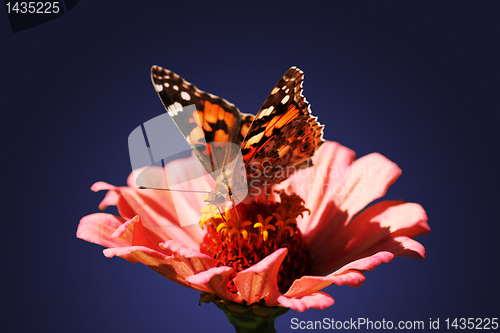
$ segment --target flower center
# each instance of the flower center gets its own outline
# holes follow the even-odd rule
[[[304,275],[310,267],[311,260],[307,247],[297,226],[297,218],[305,212],[311,213],[304,205],[304,200],[296,194],[289,195],[282,190],[279,195],[282,202],[261,202],[241,203],[237,205],[238,214],[232,209],[226,209],[222,217],[217,207],[209,204],[201,210],[202,214],[200,226],[205,228],[207,232],[200,246],[200,251],[212,257],[217,266],[231,266],[235,271],[231,277],[228,286],[232,292],[238,292],[232,280],[236,276],[236,272],[246,269],[255,264],[279,248],[288,247],[288,253],[281,266],[278,275],[278,287],[283,294],[290,287],[294,280]]]

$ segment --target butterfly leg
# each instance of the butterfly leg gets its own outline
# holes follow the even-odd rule
[[[237,209],[236,208],[236,204],[234,199],[234,195],[233,195],[231,190],[228,185],[228,190],[229,196],[231,201],[237,217],[238,219],[238,231],[240,228],[241,219],[240,217]]]
[[[227,222],[224,216],[224,215],[221,210],[219,206],[217,206],[218,209],[221,216],[225,223],[226,222]]]
[[[242,256],[242,250],[241,252],[242,246],[241,248],[240,232],[241,218],[236,207],[236,204],[234,198],[235,198],[229,186],[227,186],[229,195],[231,201],[238,220],[238,227],[237,225],[238,232],[237,236],[238,242],[240,245],[239,247],[238,245],[239,255]]]
[[[232,205],[236,214],[238,221],[238,225],[237,227],[239,232],[240,229],[241,220],[240,216],[236,207],[236,202],[235,204],[234,196],[229,185],[229,184],[226,173],[225,174],[224,166],[222,169],[222,172],[225,182]],[[240,235],[238,231],[238,240],[240,236]]]

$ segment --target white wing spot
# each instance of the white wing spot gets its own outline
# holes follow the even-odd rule
[[[169,86],[170,86],[168,82],[165,82],[164,85],[167,89]]]
[[[272,90],[271,95],[272,95],[278,92],[280,90],[278,89],[280,88],[276,87]]]
[[[260,119],[267,116],[271,114],[274,109],[274,106],[270,106],[269,108],[265,109],[263,109],[259,116],[259,120]]]
[[[155,89],[157,92],[161,92],[163,90],[163,86],[158,84],[155,84]]]
[[[270,106],[266,111],[266,114],[265,115],[267,116],[271,114],[274,109],[274,106]]]
[[[168,107],[167,110],[168,114],[172,117],[177,116],[178,113],[183,111],[182,105],[178,102],[175,102],[175,103]]]
[[[288,101],[290,96],[288,95],[287,95],[282,99],[281,103],[284,104]]]
[[[187,92],[183,91],[182,93],[181,91],[181,98],[187,101],[188,101],[192,98],[191,97]]]
[[[177,91],[179,90],[179,87],[176,85],[175,86],[174,84],[173,89]]]

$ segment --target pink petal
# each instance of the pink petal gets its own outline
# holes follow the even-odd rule
[[[277,302],[280,306],[290,308],[294,310],[299,312],[303,312],[311,308],[322,310],[334,304],[333,298],[329,295],[322,292],[317,292],[312,294],[300,297],[288,297],[284,295],[280,295],[276,297]]]
[[[142,222],[138,216],[137,216],[122,225],[112,234],[111,238],[117,238],[121,239],[129,245],[136,246],[142,246],[150,248],[160,252],[159,244],[162,240],[152,232],[144,228]]]
[[[248,305],[259,301],[264,298],[266,303],[275,301],[269,298],[277,290],[277,276],[280,266],[288,251],[288,248],[281,248],[266,257],[256,264],[244,270],[239,272],[233,281],[239,292],[241,299],[246,301]]]
[[[371,202],[385,195],[389,186],[393,184],[401,174],[401,169],[394,163],[379,153],[373,153],[362,157],[354,162],[351,166],[347,178],[347,190],[343,199],[337,202],[341,211],[348,211],[348,220]]]
[[[372,270],[379,265],[383,263],[388,263],[394,258],[394,254],[390,252],[386,251],[382,251],[368,257],[365,257],[349,263],[338,270],[331,274],[335,275],[344,273],[351,270],[363,271]]]
[[[316,229],[308,235],[305,239],[310,246],[310,251],[313,256],[318,256],[331,247],[333,238],[350,222],[351,218],[372,201],[381,197],[385,194],[388,188],[399,176],[402,173],[398,166],[383,156],[377,153],[372,153],[357,160],[348,168],[347,175],[342,187],[342,196],[333,195],[317,224]]]
[[[330,239],[330,245],[319,251],[312,252],[313,267],[311,272],[315,275],[323,275],[350,262],[373,254],[380,251],[399,251],[393,239],[398,236],[414,237],[428,233],[430,229],[427,223],[427,215],[420,205],[413,203],[405,203],[401,201],[383,201],[368,208],[356,217],[343,229]]]
[[[104,198],[101,202],[98,207],[100,210],[104,210],[108,207],[111,206],[115,206],[119,203],[118,202],[120,196],[118,190],[109,190],[106,194]]]
[[[364,282],[365,278],[362,272],[367,270],[371,270],[382,263],[390,262],[394,256],[391,252],[379,252],[372,256],[360,259],[343,267],[337,271],[326,276],[304,276],[299,279],[295,280],[290,288],[283,296],[295,298],[310,295],[332,284],[340,286],[345,285],[353,287],[358,287]]]
[[[118,204],[119,194],[118,188],[110,184],[100,181],[95,183],[94,183],[91,188],[92,191],[97,192],[103,190],[108,190],[104,198],[99,205],[99,209],[101,210],[105,210],[108,206],[115,206]]]
[[[189,283],[186,278],[190,276],[214,267],[211,258],[193,249],[186,247],[179,243],[174,241],[169,241],[161,244],[165,254],[143,246],[134,246],[106,249],[103,251],[106,257],[118,256],[134,263],[140,262],[173,281],[190,288],[213,293],[214,292],[209,286]]]
[[[87,241],[109,247],[120,247],[129,245],[129,243],[122,241],[124,240],[110,238],[115,230],[121,226],[125,221],[123,218],[109,214],[103,213],[96,213],[83,217],[80,221],[77,231],[77,237]]]
[[[174,182],[172,184],[188,184],[187,190],[201,191],[205,191],[209,192],[213,188],[214,182],[213,178],[208,174],[196,156],[192,155],[191,157],[175,160],[167,164],[164,168],[158,167],[148,167],[148,177],[147,183],[153,187],[164,188],[169,188],[166,175],[169,174],[168,179]],[[175,193],[179,198],[184,199],[184,207],[178,207],[178,211],[186,214],[186,211],[198,213],[205,205],[203,198],[205,194],[187,193]],[[167,191],[141,190],[149,193],[154,196],[160,195],[160,200],[164,200],[165,196],[171,201],[172,192]],[[137,188],[132,172],[127,179],[128,187]],[[201,199],[202,200],[194,200],[192,199]]]
[[[421,259],[425,259],[425,248],[418,242],[412,239],[405,236],[398,236],[396,237],[391,237],[385,240],[375,247],[370,250],[373,251],[378,251],[383,250],[392,252],[396,256],[412,258]]]
[[[109,258],[116,256],[123,258],[132,263],[140,262],[169,279],[184,286],[201,291],[211,292],[211,290],[207,288],[200,288],[199,286],[195,286],[185,282],[185,277],[189,275],[189,271],[182,266],[182,262],[172,266],[172,260],[164,254],[146,247],[138,246],[130,246],[128,247],[110,248],[103,251],[104,255]],[[178,274],[178,271],[182,272],[182,275]]]
[[[200,210],[204,204],[199,193],[178,193],[175,208],[171,192],[158,190],[138,190],[135,184],[134,173],[131,173],[127,181],[130,187],[122,187],[118,188],[104,182],[97,182],[92,187],[92,191],[109,190],[99,207],[103,209],[110,205],[117,205],[120,214],[124,219],[129,220],[139,214],[145,227],[156,234],[163,240],[177,240],[193,248],[198,248],[203,238],[205,231],[199,227],[198,222],[201,214]],[[164,169],[157,167],[149,167],[147,175],[152,178],[148,182],[154,186],[157,181],[159,187],[164,187],[166,178],[163,172],[169,172],[176,177],[177,182],[191,180],[190,185],[197,191],[210,191],[211,187],[209,180],[214,181],[204,170],[199,162],[193,163],[196,156],[171,162]],[[185,219],[195,221],[193,224],[181,228],[177,216],[178,211]]]
[[[324,210],[328,206],[330,201],[335,200],[335,189],[344,184],[348,168],[352,163],[355,157],[355,152],[343,146],[336,142],[326,141],[316,153],[313,158],[313,167],[298,171],[291,177],[280,185],[289,192],[295,192],[305,200],[305,206],[312,211],[310,217],[306,214],[304,218],[298,220],[298,226],[305,238],[317,228]],[[323,190],[329,190],[327,196]]]
[[[200,270],[204,270],[212,266],[212,259],[192,249],[187,248],[177,243],[166,244],[163,250],[158,247],[158,237],[153,233],[144,228],[138,216],[124,223],[123,219],[109,214],[98,213],[84,217],[81,222],[77,232],[77,236],[86,240],[95,242],[112,248],[104,250],[104,254],[108,257],[119,256],[133,263],[141,262],[151,268],[174,281],[189,287],[196,289],[210,292],[212,290],[204,286],[192,286],[184,282],[184,277],[193,274]]]
[[[121,187],[119,190],[119,196],[117,204],[118,211],[120,215],[121,216],[128,220],[132,219],[133,217],[137,215],[134,210],[123,196],[122,190],[128,189],[130,188],[125,187]]]
[[[302,312],[310,308],[323,309],[334,304],[334,300],[330,296],[318,291],[332,284],[341,285],[346,285],[356,287],[362,284],[365,279],[362,273],[364,271],[373,269],[380,264],[391,261],[394,256],[391,252],[380,252],[370,257],[364,258],[350,264],[327,276],[304,276],[294,282],[288,291],[283,295],[277,289],[273,290],[274,294],[273,297],[269,297],[270,301],[265,303],[270,306],[278,305],[291,308],[297,311]]]
[[[176,216],[172,214],[173,204],[166,199],[166,195],[162,201],[160,197],[165,194],[158,194],[159,190],[152,193],[153,190],[141,190],[123,187],[120,190],[124,202],[119,204],[119,212],[123,216],[125,210],[128,218],[131,214],[140,216],[144,226],[151,230],[164,240],[176,240],[192,248],[198,248],[203,236],[203,231],[197,224],[193,227],[187,227],[181,228],[178,223]]]
[[[110,248],[103,250],[104,255],[109,258],[116,256],[123,258],[132,263],[136,263],[140,262],[152,268],[151,266],[157,266],[163,260],[167,259],[168,256],[153,249],[141,246],[129,246],[125,247]]]
[[[340,286],[345,285],[353,287],[361,286],[365,279],[364,275],[356,271],[352,271],[337,275],[333,273],[327,276],[303,276],[299,279],[295,280],[291,287],[284,295],[288,297],[301,297],[305,295],[309,295],[315,292],[327,287],[332,284]]]
[[[91,186],[91,190],[95,192],[97,192],[103,190],[110,190],[117,189],[117,187],[102,181],[98,181]]]
[[[237,295],[230,292],[228,288],[229,278],[233,271],[232,267],[223,266],[219,267],[214,267],[207,270],[191,276],[187,277],[186,280],[190,283],[198,285],[206,285],[211,288],[216,295],[225,300],[231,300],[236,299]]]
[[[132,172],[127,181],[129,188],[120,188],[124,200],[119,200],[118,207],[121,215],[130,218],[136,215],[140,215],[145,226],[159,235],[165,240],[176,240],[194,248],[198,248],[206,232],[199,227],[200,209],[205,205],[199,193],[175,193],[176,197],[175,206],[170,191],[137,189]],[[157,167],[149,167],[147,175],[152,178],[148,183],[154,186],[156,181],[158,187],[168,188],[165,173],[169,173],[170,179],[174,179],[177,184],[190,180],[189,185],[193,187],[192,190],[201,191],[210,191],[212,187],[210,183],[213,179],[206,173],[196,157],[192,157],[176,160],[167,164],[164,169]],[[194,221],[194,225],[189,225],[181,228],[176,214],[183,214],[183,218]]]

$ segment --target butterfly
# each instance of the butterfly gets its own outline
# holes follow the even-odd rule
[[[323,127],[311,113],[310,106],[302,94],[304,73],[296,67],[291,67],[278,82],[256,115],[241,113],[235,105],[222,98],[203,91],[173,72],[154,65],[151,70],[151,77],[154,87],[167,111],[182,133],[203,166],[215,180],[215,185],[205,201],[216,206],[220,206],[227,202],[228,198],[234,202],[235,197],[239,203],[246,197],[251,198],[269,192],[264,190],[272,187],[288,178],[295,170],[312,166],[311,157],[324,141],[323,136]],[[232,163],[239,155],[243,160]]]

